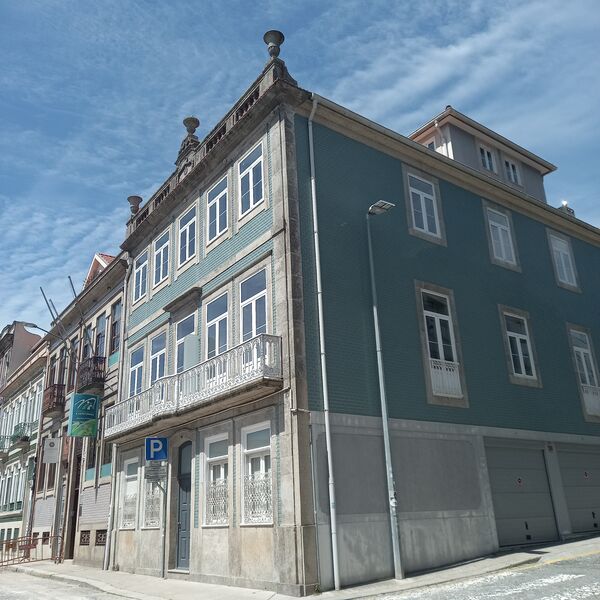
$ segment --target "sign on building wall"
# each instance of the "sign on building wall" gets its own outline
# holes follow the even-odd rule
[[[59,456],[60,444],[61,438],[46,438],[44,441],[43,456],[43,460],[42,462],[46,464],[57,463],[59,462]]]
[[[88,394],[75,394],[71,406],[68,425],[68,435],[74,437],[96,437],[98,429],[98,418],[99,396]]]

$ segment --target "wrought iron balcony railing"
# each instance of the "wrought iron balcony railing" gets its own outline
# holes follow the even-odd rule
[[[79,368],[78,381],[78,390],[81,391],[89,390],[95,388],[101,388],[104,386],[105,378],[105,365],[106,361],[104,357],[93,356],[82,360]]]
[[[8,456],[9,451],[10,447],[10,436],[0,436],[0,461],[1,461],[5,460]]]
[[[247,386],[266,380],[282,380],[281,338],[272,335],[262,334],[179,374],[165,377],[155,382],[150,388],[107,409],[105,416],[105,436],[110,437],[150,423],[158,418],[187,411],[210,402],[221,396],[229,395]]]
[[[22,422],[14,427],[13,433],[10,437],[10,443],[11,447],[24,443],[29,444],[30,438],[35,430],[37,423],[35,422]]]
[[[42,415],[45,417],[53,417],[63,415],[65,404],[65,384],[50,384],[44,391],[42,407]]]
[[[460,363],[443,360],[430,358],[430,369],[432,385],[432,390],[435,395],[450,397],[463,398],[460,377]]]

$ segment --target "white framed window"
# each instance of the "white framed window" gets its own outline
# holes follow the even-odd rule
[[[134,287],[133,302],[137,301],[146,295],[147,287],[148,261],[148,252],[144,251],[135,261],[134,266]]]
[[[430,182],[409,172],[408,180],[413,228],[429,235],[436,237],[441,237],[439,220],[434,185]]]
[[[154,263],[154,274],[153,285],[156,286],[166,279],[168,277],[169,269],[169,247],[170,235],[168,230],[154,242],[154,253],[153,257]]]
[[[227,205],[228,199],[227,183],[229,183],[226,176],[210,190],[207,195],[207,244],[211,242],[227,231],[228,225]]]
[[[166,333],[164,332],[151,339],[150,373],[150,384],[152,384],[159,379],[164,377],[166,372]]]
[[[206,313],[206,329],[207,335],[206,354],[207,360],[226,351],[228,347],[228,294],[225,293],[207,304]]]
[[[262,333],[266,333],[267,313],[266,270],[262,269],[240,283],[241,321],[242,342],[246,341]]]
[[[429,369],[433,394],[438,396],[462,398],[463,394],[460,377],[460,366],[458,361],[457,350],[450,308],[450,302],[449,297],[423,288],[421,294],[426,341],[429,363]]]
[[[575,268],[575,264],[573,259],[571,247],[568,239],[549,232],[549,238],[553,261],[555,269],[556,277],[559,283],[572,288],[578,286]]]
[[[271,432],[269,423],[263,423],[242,429],[243,472],[242,507],[242,524],[272,523],[272,487],[270,438]]]
[[[176,325],[176,370],[178,374],[183,371],[185,367],[185,339],[187,336],[195,333],[195,315],[194,313],[179,321]]]
[[[130,355],[130,365],[129,388],[129,398],[137,394],[141,393],[143,384],[143,373],[144,351],[143,346],[133,351]]]
[[[196,255],[196,207],[194,206],[183,215],[179,220],[179,267]]]
[[[483,168],[488,171],[496,173],[496,168],[494,154],[491,149],[484,145],[480,144],[479,149],[480,161]]]
[[[243,158],[239,161],[240,216],[243,216],[259,204],[264,200],[262,143],[260,143]]]
[[[423,146],[424,145],[431,150],[435,151],[436,149],[436,144],[435,137],[433,137],[423,142]]]
[[[514,376],[519,377],[535,379],[536,375],[535,362],[533,356],[532,347],[528,327],[527,319],[520,315],[505,312],[503,315],[504,319],[505,331],[510,357],[510,363],[512,367],[512,372]]]
[[[159,528],[162,523],[163,493],[160,482],[144,480],[144,492],[143,515],[142,521],[144,528]],[[161,485],[165,485],[163,481]]]
[[[569,331],[571,344],[574,355],[578,378],[581,385],[595,388],[599,388],[598,381],[597,370],[592,352],[588,334],[581,330],[570,329]]]
[[[229,444],[227,434],[207,438],[205,445],[206,469],[205,479],[206,483],[205,518],[205,525],[226,525],[228,521],[228,448]]]
[[[505,174],[508,181],[517,185],[521,185],[520,175],[517,163],[512,160],[508,158],[505,158],[504,161]]]
[[[138,458],[131,458],[123,462],[123,468],[121,481],[120,524],[120,529],[134,529],[136,526],[138,495]]]
[[[516,260],[513,242],[510,219],[507,215],[488,207],[486,211],[493,257],[498,261],[512,265],[516,265]]]

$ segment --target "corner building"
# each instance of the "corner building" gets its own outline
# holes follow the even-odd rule
[[[105,412],[104,436],[116,448],[109,566],[133,572],[269,589],[296,595],[394,576],[394,570],[365,219],[370,206],[382,198],[396,207],[372,220],[375,281],[378,289],[392,469],[395,480],[402,568],[409,573],[489,554],[505,546],[561,539],[597,530],[600,511],[600,393],[594,347],[600,335],[594,300],[600,291],[597,273],[600,231],[576,218],[568,208],[556,209],[546,203],[542,179],[554,166],[449,107],[408,139],[297,86],[276,52],[256,81],[202,142],[194,135],[199,121],[189,117],[174,172],[147,202],[136,196],[129,197],[132,212],[122,249],[130,255],[124,303],[125,326],[120,400]],[[168,471],[163,482],[146,477],[144,437],[168,438]]]

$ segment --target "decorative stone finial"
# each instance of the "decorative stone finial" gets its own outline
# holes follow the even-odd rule
[[[274,58],[278,57],[280,53],[280,45],[284,42],[285,38],[282,32],[277,30],[270,30],[264,34],[263,39],[265,43],[268,47],[268,52],[271,57]]]
[[[183,118],[183,123],[189,135],[194,135],[197,128],[199,127],[200,123],[199,119],[193,116]]]
[[[134,196],[129,196],[127,199],[130,205],[131,214],[134,215],[139,211],[140,204],[142,203],[142,197],[140,196],[132,195]]]

